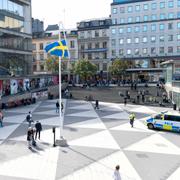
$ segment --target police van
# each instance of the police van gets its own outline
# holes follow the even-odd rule
[[[146,120],[146,123],[149,129],[162,129],[171,131],[180,132],[180,114],[174,114],[173,112],[173,114],[169,112],[164,112],[166,113],[161,113],[154,115],[149,119]]]

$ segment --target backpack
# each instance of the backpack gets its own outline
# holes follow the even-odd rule
[[[26,116],[26,120],[29,121],[30,121],[30,115],[29,114]]]

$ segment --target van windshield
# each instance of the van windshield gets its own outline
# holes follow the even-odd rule
[[[162,118],[161,114],[157,114],[159,115],[155,115],[154,118],[155,119],[162,119]]]

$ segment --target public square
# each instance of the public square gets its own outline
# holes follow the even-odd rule
[[[179,134],[164,131],[150,130],[144,125],[144,120],[148,118],[151,114],[168,110],[173,110],[167,108],[128,104],[125,106],[122,104],[100,102],[100,110],[94,110],[94,102],[79,100],[63,99],[65,109],[63,114],[64,122],[64,129],[63,134],[68,143],[68,147],[53,147],[53,136],[52,127],[56,126],[56,139],[59,139],[59,117],[55,110],[56,99],[50,100],[40,101],[32,105],[9,109],[5,110],[4,127],[0,129],[0,179],[5,180],[98,180],[109,180],[113,179],[113,174],[115,166],[119,163],[122,180],[179,180],[180,174],[180,147]],[[42,123],[43,129],[41,136],[41,140],[37,140],[37,146],[30,150],[27,145],[27,132],[28,124],[25,119],[28,111],[32,111],[34,121],[38,120]],[[129,113],[134,111],[136,118],[134,128],[131,128],[129,122]]]

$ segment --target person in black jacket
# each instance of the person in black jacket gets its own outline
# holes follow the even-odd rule
[[[35,140],[37,139],[37,135],[38,133],[38,138],[40,141],[40,134],[42,130],[42,126],[40,122],[38,120],[35,125],[36,131],[35,136]]]

